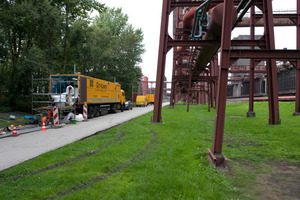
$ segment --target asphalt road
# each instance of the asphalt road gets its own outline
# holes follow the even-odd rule
[[[69,124],[61,128],[55,129],[48,129],[45,131],[37,131],[25,134],[20,135],[16,137],[8,137],[0,139],[0,171],[10,168],[18,164],[31,159],[49,151],[59,148],[63,146],[74,142],[94,134],[130,120],[135,118],[146,113],[153,111],[153,106],[146,107],[134,107],[133,110],[104,115],[97,118],[90,119],[84,122],[77,122],[77,124]],[[164,103],[163,106],[168,105],[168,103]]]

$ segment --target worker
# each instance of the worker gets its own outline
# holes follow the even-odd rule
[[[74,87],[72,85],[68,85],[70,86],[67,86],[66,90],[67,100],[68,103],[71,107],[73,105],[72,96],[74,96],[75,92],[74,91]]]

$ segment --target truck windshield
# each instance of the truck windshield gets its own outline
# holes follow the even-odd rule
[[[78,88],[78,76],[51,76],[51,93],[62,93],[66,92],[66,90],[67,86],[71,85],[72,86],[75,88]]]

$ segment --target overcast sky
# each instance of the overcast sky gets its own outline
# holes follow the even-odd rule
[[[144,34],[144,43],[146,51],[142,57],[143,61],[139,64],[141,65],[143,74],[148,77],[150,81],[156,81],[156,72],[157,66],[158,52],[160,29],[161,20],[162,2],[164,0],[153,0],[149,1],[141,0],[98,0],[99,2],[104,3],[109,7],[114,7],[116,8],[121,7],[123,13],[128,15],[129,19],[129,23],[133,25],[136,28],[141,28]],[[296,27],[275,27],[275,33],[276,49],[281,49],[285,47],[289,49],[296,49]],[[296,10],[296,0],[273,0],[273,10]],[[173,52],[171,49],[167,55],[166,69],[165,74],[168,81],[171,81],[172,71],[172,56]],[[241,35],[250,34],[249,28],[236,28],[231,35],[234,37]],[[263,34],[263,28],[256,28],[256,34]],[[169,33],[172,38],[172,29],[170,21],[169,24]]]

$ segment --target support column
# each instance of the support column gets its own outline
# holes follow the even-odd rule
[[[295,116],[300,115],[300,60],[297,60],[296,77],[296,91],[295,108],[295,112],[292,114]],[[297,41],[297,50],[300,50],[300,1],[298,0],[297,3]]]
[[[218,55],[217,53],[214,57],[214,65],[215,69],[214,70],[214,74],[217,75],[219,74],[218,57]],[[214,85],[214,93],[215,107],[216,109],[217,100],[217,96],[216,98],[217,94],[219,80],[216,80],[216,81]]]
[[[249,93],[249,109],[247,113],[247,117],[255,117],[256,115],[253,108],[254,108],[254,71],[255,68],[254,59],[250,59],[250,70]],[[254,40],[255,38],[255,11],[254,6],[251,7],[250,28],[250,40]],[[254,48],[254,46],[251,46],[251,50],[255,49]]]
[[[162,123],[161,113],[162,107],[163,91],[164,81],[165,69],[166,55],[168,51],[167,45],[168,37],[169,37],[168,32],[169,17],[170,11],[170,0],[163,0],[162,10],[161,25],[160,38],[159,49],[158,58],[157,73],[156,80],[155,99],[154,104],[153,119],[152,123]]]
[[[267,59],[266,61],[267,81],[268,91],[269,115],[269,124],[271,125],[280,124],[281,122],[279,115],[278,93],[277,71],[276,62],[274,59]],[[269,50],[275,50],[274,33],[273,19],[272,6],[272,2],[269,0],[263,0],[263,12],[264,24],[266,43],[266,49]]]
[[[174,55],[173,62],[173,67],[172,76],[171,91],[170,102],[169,109],[173,109],[175,104],[175,91],[176,93],[175,88],[175,80],[174,82],[173,77],[175,76],[176,60]],[[174,50],[175,52],[175,47]]]
[[[189,71],[189,84],[188,89],[187,93],[188,91],[187,95],[188,99],[187,97],[187,112],[189,112],[189,107],[191,95],[191,91],[192,89],[191,84],[191,80],[192,76],[191,69]]]
[[[169,109],[173,109],[175,104],[175,92],[176,94],[175,86],[175,82],[172,77],[172,79],[171,91],[170,102]],[[173,65],[172,76],[173,78],[175,76],[176,66],[176,56],[175,56],[177,52],[177,48],[174,48],[173,55]],[[175,30],[174,39],[178,39],[177,36],[176,30],[177,30],[179,22],[179,15],[180,15],[179,11],[179,7],[177,7],[176,10],[176,21]]]
[[[216,107],[214,106],[215,92],[214,87],[215,89],[215,84],[214,82],[210,82],[211,96],[211,106],[212,108]],[[215,72],[214,59],[215,55],[212,60],[210,62],[210,76],[215,76]]]
[[[232,19],[233,7],[233,0],[225,0],[224,2],[222,30],[221,47],[221,64],[219,72],[219,79],[217,96],[216,113],[214,135],[213,147],[212,151],[208,148],[209,154],[207,157],[210,163],[214,167],[226,167],[227,158],[222,154],[222,147],[224,131],[225,116],[226,100],[227,92],[228,70],[230,66],[230,58],[231,36]]]

